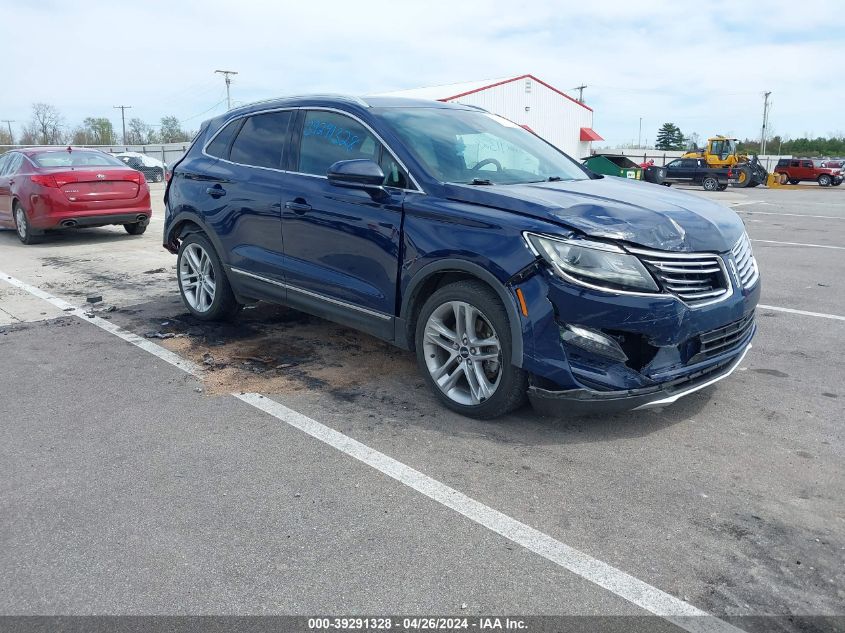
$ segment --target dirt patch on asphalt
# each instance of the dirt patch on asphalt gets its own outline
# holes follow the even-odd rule
[[[289,393],[302,390],[321,390],[343,400],[353,399],[360,389],[387,376],[417,378],[413,355],[371,336],[285,307],[260,304],[244,311],[231,323],[204,323],[185,313],[164,317],[148,317],[143,320],[148,330],[139,333],[203,367],[204,389],[213,394],[253,391],[269,393]]]

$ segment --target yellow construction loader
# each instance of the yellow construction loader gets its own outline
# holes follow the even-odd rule
[[[769,175],[767,171],[760,163],[756,155],[752,156],[737,153],[737,139],[720,136],[707,139],[707,145],[705,149],[691,151],[684,154],[682,158],[704,159],[710,168],[731,168],[735,173],[734,187],[755,187],[761,184],[769,184]]]

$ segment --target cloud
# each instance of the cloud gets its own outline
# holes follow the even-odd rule
[[[651,140],[661,123],[674,120],[684,131],[708,135],[720,132],[752,137],[759,134],[763,90],[773,91],[772,126],[776,132],[797,136],[809,130],[821,135],[841,128],[842,91],[835,79],[845,57],[842,10],[837,2],[804,2],[798,11],[794,2],[768,2],[764,5],[721,1],[698,5],[681,2],[521,2],[498,0],[470,2],[379,0],[368,2],[225,2],[221,0],[129,3],[98,1],[85,3],[39,2],[26,5],[0,0],[6,35],[5,93],[0,106],[2,118],[28,119],[30,103],[41,100],[56,105],[71,123],[88,116],[108,116],[117,121],[112,105],[132,104],[131,114],[152,122],[173,113],[191,127],[224,110],[224,85],[214,69],[237,69],[232,96],[239,103],[293,93],[324,91],[361,94],[531,72],[565,91],[584,82],[586,101],[596,109],[596,129],[611,143],[635,140],[640,116],[644,117],[644,135]]]

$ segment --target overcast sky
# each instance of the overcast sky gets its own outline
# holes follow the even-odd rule
[[[133,106],[126,114],[153,123],[166,115],[176,115],[189,130],[225,109],[224,83],[214,69],[238,70],[232,88],[236,104],[283,95],[325,91],[361,94],[530,73],[563,90],[586,83],[585,100],[595,111],[594,128],[611,144],[637,142],[639,116],[643,118],[643,138],[653,142],[658,126],[669,120],[688,133],[759,137],[764,90],[772,91],[772,133],[792,136],[842,134],[845,129],[845,6],[834,0],[663,2],[602,0],[566,2],[399,0],[293,1],[106,1],[0,0],[0,22],[4,32],[3,87],[0,97],[0,119],[28,120],[33,101],[55,104],[71,127],[87,116],[109,116],[119,131],[119,103]]]

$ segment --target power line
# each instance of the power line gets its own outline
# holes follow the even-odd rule
[[[213,71],[217,74],[223,74],[226,87],[227,101],[227,109],[231,109],[231,98],[230,94],[231,76],[234,75],[238,75],[238,71],[220,70]]]
[[[131,107],[133,106],[120,105],[112,107],[115,109],[121,109],[122,127],[122,141],[125,146],[126,142],[126,135],[125,114],[125,110],[133,108]]]

